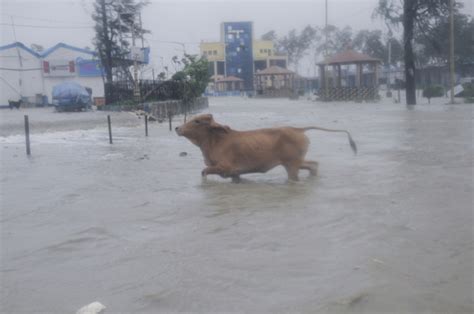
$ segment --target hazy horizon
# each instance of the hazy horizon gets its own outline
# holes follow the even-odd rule
[[[145,36],[145,46],[151,46],[151,64],[157,74],[162,68],[161,62],[168,66],[173,55],[182,55],[182,46],[169,41],[184,42],[188,53],[199,53],[199,41],[218,41],[220,37],[220,23],[224,21],[253,21],[255,39],[273,29],[280,36],[286,35],[291,29],[302,30],[306,25],[317,26],[324,26],[324,0],[306,1],[277,1],[261,0],[254,2],[246,0],[236,1],[152,1],[142,10],[143,27],[152,33]],[[2,12],[1,16],[2,32],[1,45],[6,45],[15,41],[23,42],[28,47],[32,44],[39,44],[46,49],[60,42],[80,47],[93,47],[92,40],[94,36],[92,14],[94,0],[50,0],[46,1],[16,0],[1,0]],[[354,32],[363,29],[380,29],[386,33],[386,26],[382,20],[371,17],[378,0],[349,1],[345,0],[328,0],[328,23],[339,27],[350,26]],[[314,74],[311,58],[307,58],[301,63],[300,70],[302,75]],[[463,11],[472,15],[474,8],[473,4],[466,2]],[[16,41],[11,25],[11,16],[15,25]]]

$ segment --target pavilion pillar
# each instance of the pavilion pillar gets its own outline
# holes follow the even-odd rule
[[[362,76],[362,65],[361,63],[357,63],[356,66],[356,87],[360,88],[362,84],[361,82]]]
[[[338,75],[337,76],[337,87],[342,87],[342,75],[341,66],[339,63],[337,66]]]
[[[374,87],[376,87],[377,89],[378,85],[378,63],[376,62],[372,63],[374,64],[374,76],[375,78]]]
[[[320,80],[319,81],[320,89],[324,89],[326,87],[325,84],[326,80],[325,75],[324,65],[319,65],[319,70],[320,74],[319,76]]]

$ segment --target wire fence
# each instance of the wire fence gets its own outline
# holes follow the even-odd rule
[[[141,97],[141,101],[154,101],[177,100],[182,98],[182,82],[176,81],[166,81],[144,80],[140,80],[138,86]],[[105,97],[107,105],[134,101],[134,83],[129,81],[117,81],[110,83],[105,83]]]

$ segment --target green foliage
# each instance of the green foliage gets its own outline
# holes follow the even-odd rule
[[[444,94],[444,87],[439,85],[430,85],[432,86],[427,86],[423,91],[423,97],[428,98],[429,102],[432,97],[442,97]]]
[[[464,89],[461,96],[464,97],[464,102],[466,103],[473,104],[474,102],[474,83],[464,83],[463,86]]]
[[[391,48],[391,64],[395,64],[403,59],[403,48],[399,40],[393,37],[389,38],[388,40],[384,40],[381,30],[361,30],[354,36],[353,43],[353,48],[356,50],[366,54],[373,57],[383,60],[386,65],[388,62],[388,43],[390,40]]]
[[[449,16],[443,16],[426,33],[418,34],[417,41],[422,47],[418,60],[420,64],[439,63],[444,64],[448,62],[449,56]],[[474,21],[472,17],[457,12],[454,17],[454,45],[456,69],[457,68],[462,71],[462,64],[470,63],[474,62],[474,47],[472,39],[472,34],[474,34]]]
[[[208,69],[208,61],[204,58],[186,54],[180,61],[184,66],[183,70],[177,72],[172,76],[172,80],[174,80],[182,82],[182,98],[184,103],[187,104],[191,103],[194,99],[200,96],[205,90],[210,79]]]

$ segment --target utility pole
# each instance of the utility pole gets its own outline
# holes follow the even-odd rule
[[[450,103],[454,105],[454,90],[455,79],[454,58],[454,15],[453,4],[454,0],[450,0],[450,84],[451,92]]]
[[[18,46],[15,27],[13,16],[10,16],[11,20],[11,24],[13,32],[15,42],[16,50],[19,62],[20,69],[19,72],[19,88],[20,100],[22,99],[23,95],[23,66],[22,59],[19,47]]]
[[[391,46],[392,32],[389,28],[388,37],[388,63],[387,82],[387,91],[386,96],[388,97],[392,97],[391,86],[391,80],[390,82],[391,76]]]
[[[325,59],[329,58],[328,57],[328,0],[325,0]],[[324,68],[325,90],[325,98],[328,98],[328,81],[327,68],[326,70],[327,65],[325,63]]]
[[[132,45],[132,49],[134,52],[132,55],[133,59],[134,75],[134,96],[136,101],[140,103],[140,92],[138,78],[138,63],[137,59],[138,57],[136,53],[136,44],[135,23],[135,13],[133,13],[133,15],[131,23]]]

